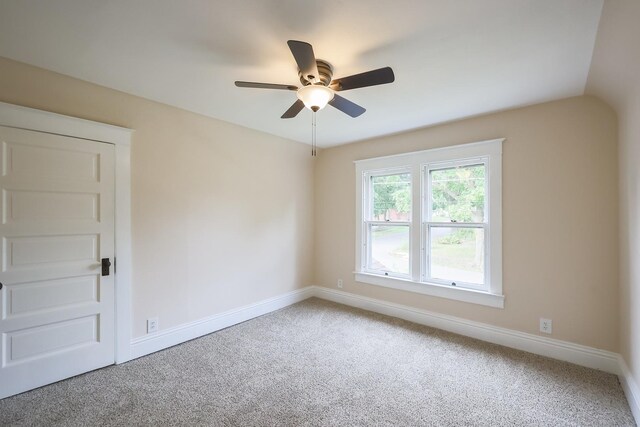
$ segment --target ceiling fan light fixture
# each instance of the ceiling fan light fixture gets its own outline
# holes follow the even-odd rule
[[[297,91],[297,96],[304,104],[307,108],[315,112],[324,108],[334,97],[334,92],[330,88],[320,85],[308,85],[301,88]]]

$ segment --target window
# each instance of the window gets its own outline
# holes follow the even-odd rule
[[[356,281],[497,307],[503,307],[501,264],[501,139],[373,159],[356,161],[357,188]]]

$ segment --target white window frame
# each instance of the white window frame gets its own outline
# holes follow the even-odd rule
[[[504,308],[504,297],[502,291],[502,144],[505,138],[382,157],[355,161],[356,173],[356,252],[355,279],[359,282],[499,308]],[[466,163],[471,164],[485,163],[487,170],[486,175],[488,179],[485,201],[486,216],[485,221],[485,289],[476,289],[472,286],[459,287],[440,281],[430,279],[426,274],[427,216],[429,204],[426,198],[429,196],[427,171],[431,168],[440,168],[448,163],[457,165]],[[367,269],[367,259],[365,219],[370,198],[367,194],[370,176],[391,174],[397,171],[410,172],[412,181],[412,208],[410,226],[410,276],[386,275]]]

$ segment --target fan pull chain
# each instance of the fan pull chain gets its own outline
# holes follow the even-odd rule
[[[312,113],[312,156],[314,156],[315,157],[317,153],[316,150],[316,113],[314,110]]]

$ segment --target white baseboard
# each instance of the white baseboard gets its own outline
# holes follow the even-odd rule
[[[311,286],[242,307],[131,340],[131,360],[222,329],[291,305],[314,296],[323,299],[399,318],[481,340],[580,365],[619,375],[623,374],[619,354],[569,342],[512,330],[456,317],[366,297],[319,286]],[[630,389],[636,392],[633,396],[639,396],[636,388]]]
[[[313,296],[314,287],[310,286],[252,304],[174,327],[159,332],[134,339],[131,342],[130,360],[173,346],[254,318],[302,301]]]
[[[620,373],[619,378],[633,415],[636,421],[636,424],[640,425],[640,389],[637,382],[632,375],[625,361],[622,356],[619,356],[619,364],[621,372]]]
[[[619,354],[590,347],[559,340],[516,331],[456,317],[414,308],[323,287],[315,286],[314,291],[314,296],[339,303],[383,314],[485,341],[536,354],[615,374],[620,374],[619,359]]]
[[[623,359],[619,354],[569,342],[516,331],[491,325],[371,298],[319,286],[311,286],[242,307],[135,339],[131,341],[131,360],[234,325],[288,306],[314,296],[319,298],[433,327],[477,339],[600,370],[618,375],[635,419],[640,426],[640,389]]]

